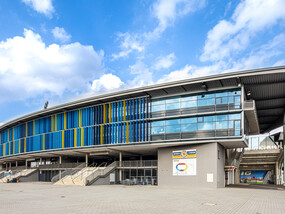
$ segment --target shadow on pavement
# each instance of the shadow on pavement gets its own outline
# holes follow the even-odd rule
[[[264,184],[233,184],[225,186],[228,188],[237,188],[254,189],[264,189],[269,190],[267,189],[274,190],[281,190],[285,191],[285,186],[280,185]]]

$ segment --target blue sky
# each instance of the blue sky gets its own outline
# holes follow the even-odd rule
[[[157,0],[153,1],[143,0],[126,0],[122,1],[100,0],[1,0],[0,6],[0,124],[18,116],[42,109],[47,99],[51,106],[78,99],[118,90],[195,77],[255,68],[285,65],[285,0],[250,0],[234,1],[218,0],[214,1],[206,0]]]

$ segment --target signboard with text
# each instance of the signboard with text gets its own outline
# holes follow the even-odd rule
[[[173,175],[176,176],[181,176],[196,175],[196,150],[184,150],[182,151],[173,151],[172,155],[173,159]]]

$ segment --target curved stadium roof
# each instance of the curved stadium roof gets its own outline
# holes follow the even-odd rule
[[[8,122],[1,126],[0,127],[0,131],[25,122],[49,115],[87,106],[97,104],[135,97],[149,95],[154,98],[160,96],[170,96],[179,93],[185,93],[189,92],[193,93],[208,90],[220,89],[240,86],[238,85],[243,84],[247,95],[249,91],[251,95],[246,98],[255,100],[260,130],[261,133],[267,132],[282,125],[284,120],[285,100],[285,66],[280,67],[274,67],[250,70],[227,73],[197,78],[188,79],[138,88],[123,90],[118,92],[100,95],[68,103],[32,113],[18,118]]]

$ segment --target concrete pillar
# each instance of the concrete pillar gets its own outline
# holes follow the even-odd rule
[[[6,171],[8,171],[8,163],[6,163]]]
[[[18,167],[18,161],[16,161],[15,165],[16,163],[16,167]]]
[[[27,170],[28,168],[28,161],[26,159],[25,164]]]
[[[119,173],[119,180],[121,184],[122,182],[122,168],[121,170],[122,164],[122,152],[120,152],[119,155],[119,168],[120,166]]]
[[[62,156],[59,156],[59,164],[62,164]],[[60,169],[59,171],[59,177],[61,180],[61,175],[62,171]]]
[[[89,164],[88,163],[88,153],[86,153],[85,158],[85,165],[87,168]]]
[[[11,161],[9,164],[9,169],[11,169],[12,165]]]
[[[279,174],[278,161],[275,163],[275,184],[278,185],[279,185]]]
[[[39,166],[40,165],[42,165],[42,158],[40,158]],[[40,170],[40,174],[42,174],[42,170]]]
[[[143,160],[142,162],[143,158],[141,154],[140,156],[140,167],[142,167],[142,164]]]
[[[235,184],[240,184],[240,170],[239,169],[235,169]]]

